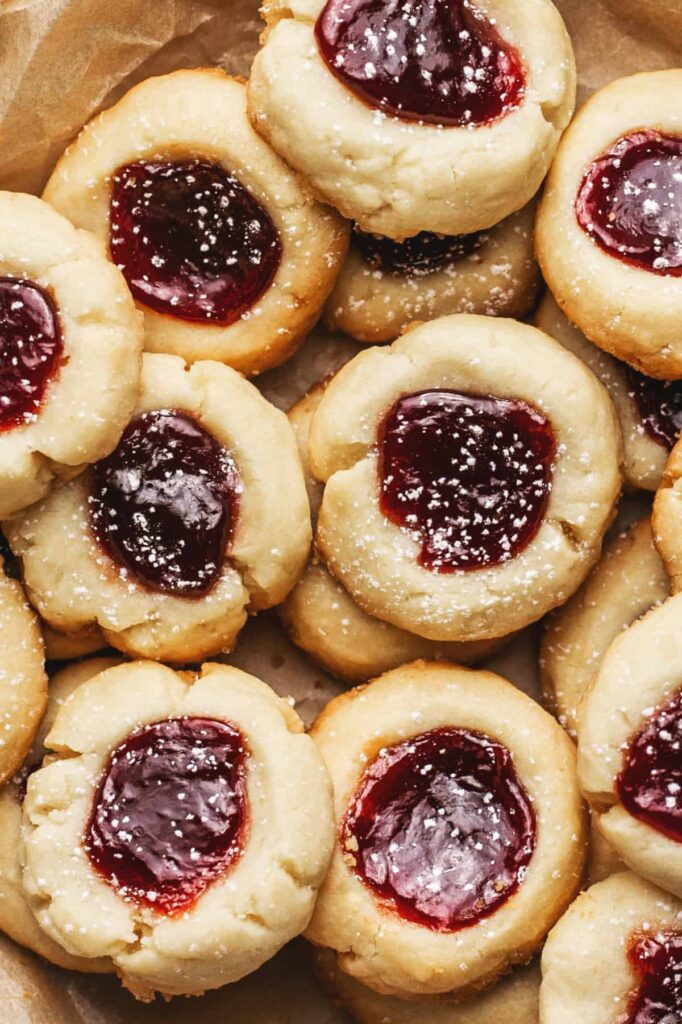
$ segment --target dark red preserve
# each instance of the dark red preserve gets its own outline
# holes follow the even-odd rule
[[[532,803],[517,774],[509,749],[479,732],[442,727],[383,749],[365,772],[351,800],[341,827],[340,841],[346,858],[357,874],[385,905],[407,920],[443,932],[457,931],[489,916],[515,892],[522,881],[536,846],[536,822]]]
[[[50,384],[57,376],[62,362],[64,346],[57,308],[52,296],[36,283],[20,278],[0,277],[0,432],[30,423],[38,415]]]
[[[388,519],[410,532],[420,544],[419,564],[438,573],[487,568],[514,558],[530,543],[540,526],[551,487],[555,440],[549,420],[523,401],[444,390],[419,392],[399,399],[387,413],[379,430],[379,479],[381,511]]]
[[[317,43],[323,59],[342,83],[369,105],[399,119],[451,126],[486,125],[507,114],[523,101],[526,74],[519,52],[502,39],[494,23],[469,0],[328,0],[315,25]]]
[[[237,521],[241,484],[233,455],[188,414],[177,410],[156,410],[137,417],[127,427],[115,451],[91,467],[89,509],[91,527],[101,547],[115,563],[129,571],[135,579],[156,591],[187,597],[206,595],[218,581]]]
[[[142,161],[121,166],[113,177],[110,205],[110,247],[113,260],[124,275],[135,299],[157,312],[193,322],[228,326],[253,307],[269,286],[279,267],[282,250],[280,237],[268,212],[242,183],[220,165],[197,159],[180,161]]]
[[[210,884],[227,872],[243,852],[248,819],[246,784],[247,749],[240,731],[226,722],[201,718],[175,718],[148,725],[136,730],[113,752],[99,782],[82,842],[92,866],[125,898],[170,916],[189,909]]]

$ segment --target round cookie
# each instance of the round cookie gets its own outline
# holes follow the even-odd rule
[[[363,342],[374,344],[394,340],[414,320],[429,320],[452,313],[470,313],[521,318],[534,307],[539,285],[539,275],[533,252],[533,224],[535,207],[533,202],[488,230],[470,235],[450,237],[423,233],[399,243],[355,230],[351,236],[351,249],[326,306],[325,320],[329,330],[340,330]]]
[[[188,367],[177,356],[146,354],[143,362],[142,387],[135,413],[113,455],[6,525],[7,539],[22,562],[24,580],[34,606],[49,625],[60,632],[74,635],[98,625],[107,644],[131,655],[185,663],[231,648],[248,614],[281,602],[304,570],[311,539],[307,496],[295,442],[285,416],[234,370],[206,360]]]
[[[682,313],[682,227],[678,213],[682,192],[682,154],[680,100],[682,96],[682,70],[676,69],[634,75],[611,83],[590,98],[568,129],[553,163],[537,216],[536,249],[543,275],[563,311],[593,343],[651,377],[675,379],[682,378],[682,344],[678,327]]]
[[[37,618],[29,607],[19,582],[6,574],[2,558],[0,556],[0,635],[3,639],[0,666],[0,784],[10,778],[19,767],[31,744],[45,709],[47,698],[47,679],[44,668],[44,649]]]
[[[343,587],[314,555],[297,584],[277,611],[292,641],[333,675],[349,682],[361,682],[413,660],[446,658],[464,665],[476,662],[495,652],[506,639],[451,643],[435,643],[389,624],[362,611]],[[306,479],[306,485],[314,520],[319,509],[323,488],[311,475],[308,456],[309,423],[324,394],[324,385],[317,385],[289,410],[288,416],[295,434]]]
[[[42,630],[46,661],[69,661],[81,658],[95,653],[108,646],[100,630],[96,627],[87,627],[79,632],[72,634],[65,634],[57,632],[49,626],[43,625]]]
[[[646,612],[669,597],[670,589],[666,574],[653,542],[650,519],[646,518],[636,523],[625,532],[615,537],[606,545],[601,559],[584,584],[566,605],[555,611],[545,625],[540,649],[541,681],[545,702],[574,739],[578,728],[580,705],[612,641]]]
[[[338,967],[375,991],[404,998],[472,995],[515,965],[529,960],[579,887],[586,851],[586,825],[575,773],[575,751],[564,731],[540,706],[497,675],[438,663],[415,662],[334,699],[323,712],[311,730],[332,778],[338,837],[328,876],[320,892],[307,937],[316,944],[335,950]]]
[[[586,869],[586,882],[588,887],[607,878],[616,873],[624,870],[625,866],[621,860],[599,830],[596,813],[591,813],[590,818],[589,848]]]
[[[419,659],[443,659],[463,665],[476,664],[495,653],[511,638],[505,637],[474,641],[444,642],[431,641],[365,613],[321,561],[314,560],[309,563],[300,580],[277,611],[291,640],[332,675],[349,683],[363,682],[407,662]]]
[[[645,376],[627,364],[615,359],[594,345],[564,316],[552,295],[548,291],[541,302],[534,319],[535,326],[551,336],[584,361],[607,388],[616,408],[624,442],[624,460],[623,469],[625,482],[632,487],[652,491],[658,488],[668,455],[675,443],[682,421],[682,381],[663,381]]]
[[[484,992],[458,1003],[444,1002],[418,1002],[380,994],[359,983],[337,967],[332,952],[318,948],[315,952],[315,966],[318,974],[331,997],[341,1005],[358,1024],[413,1024],[417,1014],[422,1024],[490,1024],[498,1020],[508,1024],[538,1024],[538,1008],[541,977],[538,961],[516,969]]]
[[[319,755],[292,708],[261,681],[230,666],[205,664],[199,673],[177,673],[153,662],[136,662],[112,668],[80,687],[60,710],[45,743],[55,757],[29,778],[23,820],[25,855],[24,885],[28,901],[42,928],[73,956],[111,958],[124,983],[139,998],[194,994],[235,981],[257,968],[306,926],[330,856],[333,834],[330,785]],[[124,816],[127,828],[121,830],[118,815]]]
[[[73,957],[43,932],[27,903],[22,882],[22,859],[21,836],[22,808],[28,778],[40,765],[45,755],[44,739],[52,728],[59,709],[78,687],[101,672],[120,663],[120,658],[98,658],[65,668],[51,677],[47,707],[34,741],[21,769],[0,791],[0,928],[16,942],[58,966],[71,970],[98,973],[111,972],[113,968],[109,960]]]
[[[349,229],[335,212],[314,201],[293,173],[253,130],[247,121],[245,84],[215,68],[182,70],[140,82],[114,106],[90,122],[60,160],[45,189],[44,198],[80,227],[87,227],[110,248],[111,258],[121,269],[144,316],[146,350],[176,354],[189,361],[214,358],[250,375],[281,363],[293,353],[319,315],[347,250]]]
[[[315,192],[367,231],[401,240],[425,230],[448,235],[465,234],[490,227],[525,205],[536,193],[548,169],[561,134],[574,111],[575,69],[571,43],[560,15],[549,0],[480,0],[475,9],[461,2],[423,7],[413,16],[401,6],[367,0],[349,6],[341,0],[273,0],[263,8],[267,26],[262,49],[253,62],[248,88],[249,114],[257,131],[306,179]]]
[[[375,348],[357,354],[330,382],[312,420],[309,445],[312,471],[325,484],[315,541],[328,566],[363,611],[433,641],[479,640],[508,634],[536,620],[572,595],[596,560],[620,490],[620,433],[611,401],[603,387],[578,359],[536,329],[508,320],[462,315],[443,318],[415,328],[387,348]]]
[[[142,343],[141,323],[121,274],[106,259],[95,237],[74,227],[47,204],[30,195],[0,191],[0,520],[14,515],[45,496],[56,478],[73,478],[85,465],[107,455],[117,442],[134,405],[139,378]]]
[[[584,794],[598,816],[597,825],[609,844],[628,867],[674,894],[682,896],[682,772],[679,755],[679,736],[682,725],[682,640],[679,629],[682,595],[676,595],[652,610],[612,642],[581,708],[578,748],[579,781]]]
[[[544,1024],[573,1024],[577,1020],[592,1024],[616,1021],[631,1024],[635,1021],[673,1021],[679,1011],[679,973],[682,960],[682,903],[629,872],[623,872],[595,885],[580,895],[549,935],[542,957],[542,982],[540,992],[540,1018]]]
[[[655,543],[668,575],[673,593],[678,593],[682,587],[682,510],[680,504],[682,469],[682,445],[679,441],[671,452],[658,490],[655,497],[652,516],[653,533]]]

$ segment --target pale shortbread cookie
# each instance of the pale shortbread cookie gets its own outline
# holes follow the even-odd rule
[[[91,655],[105,648],[107,644],[100,629],[95,626],[87,627],[76,633],[68,634],[60,633],[44,623],[42,627],[43,640],[45,647],[45,656],[47,661],[69,661]]]
[[[60,710],[44,744],[55,756],[29,779],[23,821],[25,852],[24,889],[41,927],[74,957],[110,957],[122,981],[139,998],[150,999],[156,990],[166,995],[194,994],[235,981],[255,969],[307,926],[318,888],[325,875],[334,838],[330,786],[322,761],[291,705],[256,678],[226,665],[205,664],[199,673],[177,673],[153,662],[136,662],[110,669],[80,687]],[[224,876],[215,879],[186,911],[170,917],[132,899],[126,899],[93,868],[83,846],[82,837],[98,782],[114,750],[141,726],[187,716],[226,722],[242,732],[248,749],[245,763],[248,824],[243,851]]]
[[[676,136],[682,129],[682,69],[673,69],[634,75],[608,84],[585,103],[564,137],[554,160],[539,209],[536,227],[536,250],[543,275],[563,311],[590,340],[617,358],[626,361],[650,377],[677,379],[682,375],[682,344],[679,327],[682,311],[682,277],[658,274],[626,263],[604,252],[578,224],[574,203],[584,175],[592,163],[622,137],[634,132],[651,129]]]
[[[240,490],[236,525],[223,567],[214,586],[201,598],[151,590],[106,555],[91,532],[88,510],[89,480],[88,473],[59,489],[22,516],[6,524],[5,531],[15,554],[22,560],[24,577],[32,602],[46,622],[61,633],[72,634],[98,625],[107,643],[130,655],[187,663],[231,648],[249,613],[280,603],[301,575],[308,556],[311,530],[303,475],[291,429],[284,414],[269,404],[254,387],[231,368],[205,360],[188,367],[176,356],[148,354],[144,357],[141,392],[135,414],[167,409],[188,413],[233,455],[239,476]]]
[[[385,116],[350,91],[331,71],[320,54],[314,35],[314,26],[325,0],[269,0],[262,9],[268,28],[252,67],[248,90],[249,114],[258,132],[307,180],[316,193],[366,230],[401,240],[425,230],[448,234],[464,234],[493,226],[526,204],[537,191],[547,171],[562,132],[572,115],[575,98],[575,67],[571,43],[559,13],[549,0],[481,0],[475,5],[494,21],[501,38],[520,52],[527,78],[521,104],[491,124],[462,127],[445,127]]]
[[[120,663],[120,658],[94,658],[84,662],[64,668],[50,679],[47,708],[33,743],[21,769],[0,791],[0,928],[16,942],[58,966],[71,970],[98,973],[110,972],[114,968],[109,960],[73,957],[42,930],[27,903],[22,881],[23,857],[21,838],[22,807],[28,775],[39,767],[46,753],[44,741],[52,727],[60,708],[78,687],[101,672]]]
[[[310,455],[313,474],[326,483],[315,536],[317,545],[328,566],[363,611],[434,641],[479,640],[508,634],[527,625],[566,600],[576,590],[599,555],[603,535],[611,520],[620,488],[621,438],[615,412],[605,389],[581,361],[540,331],[510,320],[462,315],[442,318],[414,328],[388,348],[374,348],[360,353],[340,370],[327,387],[310,427]],[[556,445],[549,497],[539,528],[524,550],[500,564],[474,571],[437,573],[418,564],[419,546],[409,533],[385,518],[380,509],[377,441],[381,420],[398,398],[430,389],[445,389],[524,401],[549,419]]]
[[[0,432],[0,519],[5,519],[45,496],[56,478],[72,478],[86,465],[108,454],[115,446],[135,404],[139,378],[142,341],[141,322],[122,276],[107,260],[98,241],[87,232],[76,230],[67,220],[34,196],[0,191],[0,275],[39,286],[54,302],[63,345],[62,359],[37,411],[21,423]]]
[[[351,683],[364,682],[384,672],[416,659],[443,659],[463,665],[475,664],[495,653],[510,638],[506,637],[474,641],[446,642],[431,641],[365,613],[320,560],[309,563],[300,580],[277,611],[291,640],[334,676]]]
[[[38,619],[28,605],[20,583],[7,575],[0,556],[0,635],[2,639],[0,659],[0,784],[11,777],[20,765],[32,742],[47,703],[47,679],[44,668],[44,650]]]
[[[590,805],[598,814],[597,824],[607,841],[628,867],[665,889],[682,897],[682,844],[628,811],[620,800],[618,778],[626,763],[628,746],[650,717],[677,694],[682,686],[682,633],[679,626],[682,609],[682,595],[676,595],[652,610],[613,641],[583,702],[578,739],[580,785]]]
[[[534,204],[530,204],[483,233],[475,250],[461,258],[440,263],[431,271],[393,272],[370,263],[352,236],[349,254],[327,303],[325,317],[329,330],[341,330],[362,342],[379,343],[393,340],[414,320],[427,320],[453,313],[470,313],[521,318],[532,309],[538,292],[539,276],[533,253]]]
[[[654,541],[669,577],[673,593],[678,593],[682,588],[682,442],[678,441],[670,455],[658,490],[654,501],[652,519]]]
[[[541,978],[539,962],[535,961],[527,966],[519,967],[485,991],[461,1002],[423,1002],[382,995],[356,981],[337,967],[332,952],[318,948],[314,953],[316,970],[330,996],[341,1005],[358,1024],[414,1024],[416,1017],[423,1024],[494,1024],[499,1021],[509,1024],[538,1024],[539,993]]]
[[[338,968],[380,993],[410,998],[457,994],[458,998],[485,987],[516,964],[526,962],[541,945],[546,934],[571,901],[580,884],[586,854],[587,826],[577,784],[574,746],[560,727],[541,707],[498,675],[436,663],[414,662],[332,700],[315,723],[311,733],[322,754],[333,783],[337,827],[342,822],[364,772],[382,749],[424,733],[448,727],[481,733],[505,746],[511,753],[517,776],[532,801],[537,824],[535,848],[518,890],[489,915],[455,932],[440,931],[412,922],[385,908],[350,866],[339,839],[306,936],[314,943],[335,950]]]
[[[44,198],[79,227],[86,227],[108,245],[111,178],[120,167],[135,161],[202,159],[214,162],[236,176],[272,218],[282,246],[281,260],[272,282],[253,307],[228,326],[192,322],[159,313],[142,304],[147,351],[178,354],[190,363],[199,359],[216,359],[250,375],[281,363],[293,353],[319,315],[348,248],[348,227],[334,211],[314,201],[291,170],[251,128],[246,115],[246,92],[244,83],[215,68],[182,70],[139,83],[114,106],[90,122],[60,160],[44,191]]]
[[[591,811],[590,820],[590,826],[588,856],[586,868],[586,881],[588,886],[604,880],[612,875],[625,869],[625,865],[605,839],[598,827],[597,821],[598,815]]]
[[[554,612],[545,625],[540,653],[541,679],[545,701],[571,735],[575,737],[578,728],[580,705],[612,641],[637,619],[669,596],[670,586],[662,563],[653,543],[650,520],[646,517],[607,543],[601,559],[581,588],[563,607]]]
[[[603,1024],[624,1019],[630,995],[638,989],[638,979],[626,956],[632,940],[650,934],[679,933],[682,929],[682,904],[667,893],[651,885],[629,872],[621,872],[593,886],[581,894],[550,933],[542,955],[542,982],[540,992],[540,1018],[543,1024]]]
[[[445,658],[463,664],[474,663],[495,652],[507,639],[452,643],[435,643],[367,614],[358,606],[340,583],[331,575],[322,561],[314,555],[298,583],[277,611],[292,641],[332,674],[349,682],[362,682],[407,662],[420,658],[429,659]],[[322,498],[323,486],[311,476],[308,454],[308,441],[310,422],[324,392],[324,385],[317,385],[289,410],[288,416],[295,434],[303,468],[312,512],[315,520]]]
[[[632,487],[652,491],[658,488],[668,455],[666,447],[652,438],[644,426],[628,382],[626,369],[621,362],[591,343],[580,330],[565,317],[552,295],[547,291],[534,317],[534,324],[584,361],[607,388],[616,408],[624,441],[624,458],[623,469],[625,482]]]

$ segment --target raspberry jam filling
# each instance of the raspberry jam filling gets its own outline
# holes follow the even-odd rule
[[[227,326],[249,311],[269,286],[279,266],[282,252],[280,237],[268,213],[242,183],[220,165],[199,160],[136,162],[120,167],[113,178],[110,207],[110,245],[112,258],[124,275],[135,299],[157,312],[189,321]]]
[[[682,935],[676,933],[635,936],[628,949],[628,959],[639,982],[638,986],[632,993],[629,1000],[627,1013],[621,1024],[676,1024],[680,1019],[680,1010],[682,1006]]]
[[[202,426],[182,411],[160,410],[141,415],[129,423],[114,453],[92,466],[89,502],[90,523],[94,534],[106,554],[152,590],[186,597],[203,596],[211,590],[219,578],[236,524],[241,486],[234,458]]]
[[[531,801],[517,774],[509,749],[480,733],[453,728],[436,729],[382,750],[364,774],[351,802],[342,825],[340,839],[346,860],[360,878],[388,907],[405,919],[442,932],[452,932],[471,925],[495,912],[519,887],[536,846],[536,821]]]
[[[626,263],[660,275],[682,276],[682,137],[663,135],[653,131],[638,131],[619,139],[590,165],[579,188],[575,208],[578,223],[603,251]]]
[[[525,85],[525,72],[519,52],[502,39],[493,22],[469,0],[327,0],[314,28],[318,47],[328,67],[342,83],[370,106],[406,121],[419,121],[446,126],[486,125],[509,113],[522,102]]]
[[[92,865],[123,897],[171,916],[189,909],[208,886],[233,866],[243,852],[247,822],[246,763],[248,752],[241,731],[224,722],[202,718],[176,718],[145,726],[130,735],[112,754],[97,787],[82,843]]]
[[[421,392],[397,400],[384,419],[379,430],[380,509],[388,519],[410,532],[420,545],[419,564],[438,573],[480,569],[500,564],[518,555],[533,539],[541,523],[551,487],[555,442],[550,422],[535,409],[521,401],[442,390]]]
[[[35,283],[23,279],[0,277],[0,433],[28,423],[36,417],[44,400],[49,385],[58,373],[63,357],[63,340],[56,306],[50,295]]]
[[[617,780],[618,795],[623,805],[630,814],[674,840],[682,842],[682,690],[669,701],[654,711],[631,740],[625,755],[623,768]]]
[[[470,255],[486,241],[487,237],[482,231],[466,235],[448,236],[425,231],[399,242],[383,236],[366,233],[354,226],[354,240],[364,259],[375,269],[394,275],[407,275],[413,277],[425,277],[450,263],[459,261]]]
[[[625,368],[628,384],[629,392],[636,405],[645,430],[653,440],[670,450],[674,445],[682,428],[682,381],[670,381],[653,379],[643,375],[626,364]]]

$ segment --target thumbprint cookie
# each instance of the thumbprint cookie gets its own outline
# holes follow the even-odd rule
[[[331,951],[319,949],[315,951],[315,965],[317,973],[330,996],[343,1007],[357,1024],[413,1024],[417,1018],[422,1024],[493,1024],[497,1020],[509,1024],[538,1024],[539,996],[541,978],[539,962],[514,969],[511,973],[483,992],[460,1002],[408,1000],[380,994],[358,982],[337,967]]]
[[[652,491],[658,488],[667,458],[675,443],[682,427],[682,380],[663,380],[645,376],[628,364],[614,358],[590,342],[564,315],[551,294],[547,293],[541,302],[535,317],[535,325],[583,360],[607,388],[616,408],[624,440],[624,480],[630,487]]]
[[[235,981],[257,968],[306,926],[329,860],[334,835],[330,783],[317,750],[292,707],[258,679],[230,666],[205,664],[200,671],[179,673],[153,662],[135,662],[108,669],[80,686],[60,709],[44,743],[51,757],[29,777],[23,809],[24,889],[39,926],[72,956],[110,959],[123,982],[138,998],[195,994]]]
[[[23,576],[34,606],[50,627],[68,635],[98,626],[108,644],[130,655],[186,663],[231,648],[248,614],[281,602],[302,573],[309,553],[311,530],[305,484],[292,432],[285,415],[269,404],[251,384],[228,366],[204,360],[189,367],[176,355],[145,354],[143,362],[142,387],[135,413],[113,453],[5,526],[7,538],[22,563]]]
[[[612,641],[624,630],[653,607],[669,597],[670,586],[662,563],[653,542],[650,520],[646,517],[606,544],[602,558],[583,585],[567,604],[555,611],[545,626],[540,655],[542,685],[545,701],[574,739],[578,729],[580,705]]]
[[[0,635],[2,639],[0,658],[0,783],[5,782],[19,767],[31,744],[45,709],[47,698],[47,679],[44,668],[44,647],[37,618],[28,605],[20,583],[6,573],[2,557],[0,555]]]
[[[575,103],[575,66],[570,40],[558,11],[549,0],[438,0],[424,3],[377,0],[270,0],[262,8],[267,26],[262,47],[253,64],[248,89],[249,114],[256,129],[309,183],[315,192],[367,231],[401,240],[425,230],[447,235],[466,234],[493,226],[526,204],[537,193]]]
[[[655,542],[670,580],[673,592],[677,594],[682,588],[682,443],[678,442],[671,453],[662,478],[660,487],[655,496],[652,519]]]
[[[311,730],[330,774],[334,792],[337,837],[329,873],[322,888],[307,935],[314,944],[335,950],[337,967],[379,993],[404,997],[469,996],[533,955],[578,888],[585,859],[586,824],[577,784],[574,746],[555,720],[532,700],[497,675],[438,663],[414,662],[331,701]]]
[[[41,929],[27,902],[22,881],[23,862],[21,832],[22,808],[30,775],[40,767],[46,754],[45,739],[52,727],[60,708],[78,687],[101,672],[120,663],[120,658],[93,658],[75,665],[68,666],[55,674],[50,680],[47,708],[30,750],[22,766],[0,791],[0,929],[16,942],[60,967],[91,973],[105,973],[114,970],[111,961],[104,958],[96,959],[71,956]]]
[[[679,626],[682,609],[682,595],[677,595],[655,608],[613,641],[582,704],[578,737],[580,785],[595,814],[600,831],[626,865],[654,883],[682,898],[682,759],[679,754],[682,734],[682,638]]]
[[[107,644],[100,629],[95,626],[87,627],[75,633],[69,634],[60,633],[43,623],[42,629],[43,639],[45,650],[46,661],[70,661],[94,654],[106,648]]]
[[[361,682],[413,660],[443,658],[462,664],[471,664],[491,655],[505,642],[506,638],[466,642],[441,643],[430,641],[406,630],[400,629],[364,612],[354,601],[348,592],[330,573],[321,559],[314,555],[300,580],[277,611],[292,641],[333,675],[349,682]],[[297,439],[312,511],[316,519],[322,495],[322,485],[312,477],[309,466],[308,443],[310,422],[324,392],[324,385],[317,385],[290,410],[288,415]]]
[[[111,259],[119,267],[143,316],[147,351],[177,354],[187,360],[216,359],[250,375],[279,364],[291,355],[319,315],[348,247],[349,228],[334,211],[314,201],[289,168],[252,129],[247,119],[245,85],[217,69],[193,69],[149,79],[134,87],[116,105],[90,122],[59,162],[46,187],[44,198],[79,227],[87,227],[107,245]]]
[[[326,307],[326,323],[330,330],[340,330],[363,342],[380,343],[394,340],[414,320],[427,320],[453,313],[470,313],[521,318],[533,308],[540,280],[533,252],[534,204],[530,204],[489,230],[452,236],[423,232],[399,242],[353,228],[349,255],[339,275]]]
[[[101,631],[96,627],[90,627],[69,635],[57,632],[43,622],[40,622],[45,658],[45,662],[68,661],[86,656],[101,650],[107,646]],[[14,555],[3,534],[0,531],[0,557],[4,562],[5,574],[15,580],[21,580],[21,568],[18,560]]]
[[[41,200],[28,195],[0,191],[0,520],[12,516],[47,494],[55,478],[72,478],[86,465],[108,454],[117,442],[134,406],[139,379],[142,344],[141,323],[122,276],[107,260],[94,236],[78,230]]]
[[[586,882],[588,886],[603,880],[612,875],[625,870],[625,865],[605,839],[598,827],[596,814],[592,813],[590,817],[590,829],[588,858],[586,868]]]
[[[620,490],[620,433],[613,406],[604,388],[581,361],[536,329],[510,320],[459,315],[417,326],[389,347],[364,350],[342,368],[328,385],[311,423],[309,445],[312,472],[325,483],[315,542],[329,569],[364,612],[434,641],[478,640],[511,634],[566,600],[576,590],[596,560]]]
[[[537,219],[536,248],[543,275],[563,311],[592,342],[643,373],[656,378],[682,378],[682,343],[679,327],[682,311],[682,198],[682,70],[676,69],[634,75],[611,83],[594,95],[583,107],[563,139],[551,169]]]
[[[542,980],[540,992],[540,1018],[544,1024],[574,1024],[578,1019],[585,1024],[671,1024],[678,1019],[682,998],[682,903],[629,872],[621,872],[591,887],[579,897],[551,932],[542,954]]]

